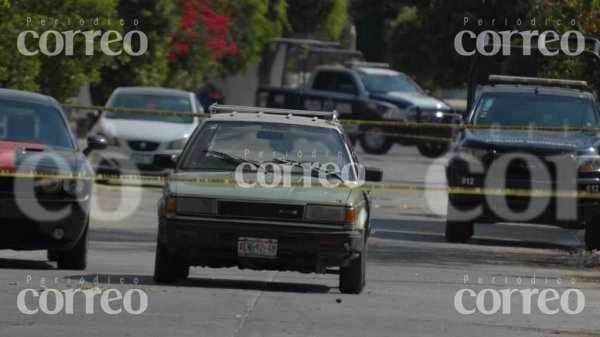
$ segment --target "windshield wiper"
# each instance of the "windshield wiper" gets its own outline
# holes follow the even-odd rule
[[[204,150],[203,152],[212,156],[214,156],[234,165],[237,165],[245,163],[249,163],[254,165],[257,167],[261,165],[258,162],[251,160],[239,157],[233,156],[229,154],[223,152],[210,150]]]
[[[299,162],[286,159],[282,158],[276,158],[272,161],[279,164],[288,164],[294,167],[299,167],[303,169],[305,168],[304,164],[311,164],[310,168],[311,176],[318,177],[322,170],[320,166],[316,167],[312,166],[313,162],[307,161],[303,162]],[[340,171],[325,171],[325,175],[333,177],[337,179],[342,182],[344,181],[340,174]]]

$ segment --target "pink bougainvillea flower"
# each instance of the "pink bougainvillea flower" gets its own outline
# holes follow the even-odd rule
[[[226,15],[218,15],[214,17],[214,21],[216,24],[225,25],[229,23],[230,21],[230,17]]]
[[[169,53],[168,58],[169,61],[172,62],[176,62],[177,60],[177,56],[173,53]]]
[[[207,7],[203,7],[202,10],[202,14],[208,17],[212,16],[214,13],[215,12],[211,9]]]
[[[182,16],[181,17],[180,23],[182,28],[189,28],[194,23],[194,19],[191,15],[187,14],[186,14]]]
[[[200,39],[201,35],[200,32],[196,31],[189,31],[187,34],[187,36],[189,39],[196,40]]]
[[[189,2],[185,2],[180,5],[188,12],[188,13],[192,11],[193,10],[192,3]]]
[[[179,41],[175,41],[177,42],[174,42],[173,47],[179,51],[179,52],[184,53],[188,52],[189,50],[189,46],[185,43]]]
[[[227,51],[230,53],[235,53],[239,51],[239,46],[237,44],[233,43],[231,44],[227,47]]]

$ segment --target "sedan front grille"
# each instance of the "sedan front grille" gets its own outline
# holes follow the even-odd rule
[[[304,205],[299,205],[272,203],[248,202],[230,201],[219,201],[218,206],[217,213],[221,216],[242,217],[264,219],[302,220],[304,216]]]
[[[129,146],[132,150],[137,151],[154,151],[159,147],[160,143],[156,142],[142,141],[128,141]]]

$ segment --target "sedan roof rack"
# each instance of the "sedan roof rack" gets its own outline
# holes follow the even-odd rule
[[[586,81],[578,80],[569,80],[557,79],[545,78],[523,77],[516,76],[494,75],[490,75],[488,79],[490,84],[510,84],[533,85],[545,86],[558,87],[567,87],[583,89],[588,85]]]
[[[221,105],[214,103],[209,108],[210,115],[221,113],[235,112],[240,113],[259,113],[272,114],[291,115],[307,117],[319,117],[330,120],[333,123],[337,121],[338,115],[335,110],[330,112],[324,111],[302,110],[283,109],[260,107],[230,105]]]
[[[390,67],[391,66],[387,63],[381,62],[368,62],[364,61],[350,60],[352,61],[347,61],[344,65],[348,68],[371,67],[369,68],[380,68],[389,69]]]

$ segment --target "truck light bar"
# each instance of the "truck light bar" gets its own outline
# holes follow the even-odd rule
[[[490,84],[512,84],[535,85],[544,86],[563,87],[567,87],[578,88],[582,89],[587,87],[587,82],[580,80],[568,80],[556,79],[544,78],[522,77],[515,76],[495,75],[490,75],[488,79]]]
[[[259,107],[228,105],[221,105],[214,103],[209,108],[210,115],[221,113],[237,112],[238,113],[259,113],[272,114],[289,115],[309,117],[320,117],[330,119],[332,123],[337,121],[338,114],[335,110],[330,112],[324,111],[301,110],[283,109]]]

